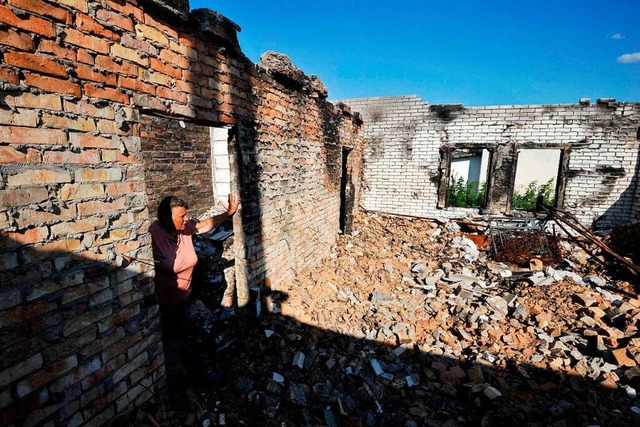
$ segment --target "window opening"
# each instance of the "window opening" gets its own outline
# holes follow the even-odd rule
[[[536,209],[537,198],[541,197],[542,203],[548,206],[556,206],[557,189],[559,181],[558,176],[562,152],[560,149],[521,149],[518,154],[516,172],[513,189],[511,209]]]
[[[487,179],[489,171],[489,163],[490,155],[489,150],[481,148],[473,148],[469,149],[453,149],[451,153],[447,192],[447,207],[481,208],[486,205],[487,184]]]

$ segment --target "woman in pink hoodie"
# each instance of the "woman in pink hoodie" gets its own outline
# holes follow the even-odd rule
[[[192,292],[191,284],[194,268],[197,262],[197,258],[193,243],[193,234],[206,233],[235,214],[238,206],[238,200],[236,195],[230,194],[227,212],[198,221],[190,219],[187,212],[188,206],[184,200],[174,196],[165,197],[161,202],[158,208],[158,219],[152,223],[150,230],[152,241],[153,255],[156,267],[155,286],[159,301],[161,306],[182,306],[188,302]]]

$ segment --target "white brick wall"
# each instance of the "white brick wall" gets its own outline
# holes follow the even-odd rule
[[[570,104],[560,105],[491,106],[466,108],[451,113],[451,117],[444,119],[430,109],[426,102],[414,95],[340,100],[363,115],[366,141],[364,178],[367,185],[363,192],[362,204],[366,209],[400,214],[444,218],[460,216],[472,210],[458,208],[436,209],[440,155],[439,149],[444,144],[471,143],[494,145],[503,144],[565,144],[571,147],[564,207],[572,212],[586,225],[591,225],[597,218],[602,226],[610,225],[640,218],[640,185],[636,185],[638,172],[640,145],[637,134],[640,123],[640,103],[615,103],[611,106]]]
[[[217,202],[221,202],[226,205],[228,196],[231,192],[231,179],[229,159],[228,148],[228,128],[212,128],[210,130],[212,153],[212,172],[214,192]]]

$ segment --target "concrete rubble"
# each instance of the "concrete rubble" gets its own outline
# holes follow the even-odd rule
[[[596,263],[589,261],[583,249],[559,238],[559,262],[553,265],[527,260],[525,266],[496,261],[488,248],[479,247],[453,223],[439,224],[434,221],[362,214],[356,219],[353,235],[343,235],[322,267],[299,275],[299,279],[271,291],[270,299],[281,313],[269,312],[269,307],[257,318],[246,312],[222,317],[217,327],[230,343],[217,355],[222,378],[212,384],[189,383],[172,389],[181,396],[190,395],[184,410],[173,404],[156,415],[168,425],[200,425],[377,426],[528,425],[640,425],[640,332],[640,299],[636,294],[637,278],[612,278]]]

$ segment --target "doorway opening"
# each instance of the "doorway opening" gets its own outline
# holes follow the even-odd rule
[[[352,172],[349,160],[349,156],[352,150],[351,148],[342,147],[342,154],[341,175],[340,194],[340,216],[339,223],[340,231],[344,234],[351,234],[353,223],[353,212],[355,192],[355,188],[352,181]]]

